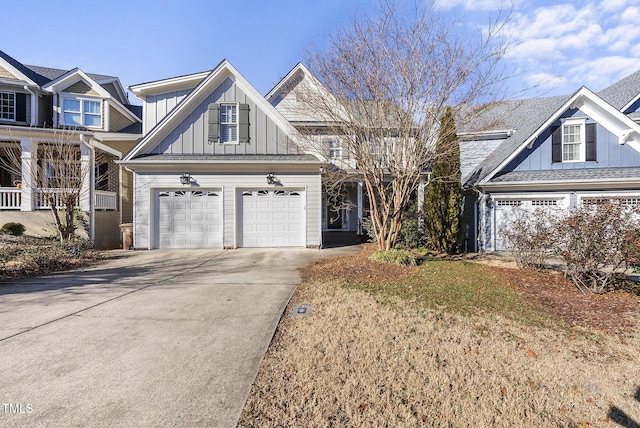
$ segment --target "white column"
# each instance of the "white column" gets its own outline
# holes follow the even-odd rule
[[[110,108],[109,101],[105,98],[103,107],[104,111],[104,122],[103,129],[107,132],[111,131],[110,130]]]
[[[30,140],[21,140],[21,180],[22,185],[21,196],[21,202],[20,211],[32,211],[34,207],[34,202],[36,183],[37,163],[37,143]]]
[[[91,154],[91,150],[84,144],[80,144],[81,154],[81,168],[83,179],[80,195],[80,207],[82,211],[89,212],[91,211],[91,200],[93,196],[93,189],[91,185],[93,177],[93,160]]]
[[[357,184],[357,210],[358,222],[357,233],[362,236],[363,233],[363,225],[362,227],[363,219],[363,182],[359,181]]]

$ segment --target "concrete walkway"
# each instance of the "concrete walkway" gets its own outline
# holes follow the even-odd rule
[[[145,252],[110,252],[112,259],[88,269],[0,284],[0,426],[187,426],[234,427],[281,315],[300,279],[297,270],[319,257],[341,254],[346,250],[271,249],[261,250],[161,250]]]

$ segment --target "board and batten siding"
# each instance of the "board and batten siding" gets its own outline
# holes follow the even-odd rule
[[[149,95],[145,97],[143,110],[144,112],[143,133],[147,133],[152,129],[179,103],[194,89],[190,89],[186,89],[154,95]]]
[[[300,154],[298,147],[288,136],[286,131],[280,128],[239,88],[229,78],[222,83],[203,102],[193,109],[189,116],[153,149],[152,153],[177,154],[263,155],[268,154]],[[236,102],[249,105],[249,133],[250,139],[248,143],[232,144],[223,144],[208,141],[208,106],[212,103],[223,103],[225,102]]]
[[[266,185],[265,179],[266,173],[262,172],[251,174],[220,174],[196,173],[190,174],[199,187],[181,186],[179,180],[180,174],[174,173],[153,173],[137,172],[135,179],[135,195],[134,244],[136,248],[158,248],[158,243],[153,241],[157,234],[157,214],[155,204],[155,196],[158,190],[199,190],[214,189],[222,191],[223,199],[223,244],[225,248],[235,248],[237,244],[237,231],[241,214],[237,211],[241,208],[238,202],[239,192],[244,189],[269,189],[274,187]],[[306,246],[315,247],[320,245],[321,233],[320,222],[321,196],[320,175],[316,173],[302,174],[293,174],[279,173],[278,177],[283,185],[277,189],[296,189],[305,191],[305,208]]]

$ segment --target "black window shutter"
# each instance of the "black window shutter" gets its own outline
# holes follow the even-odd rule
[[[249,104],[239,104],[239,143],[248,143],[250,139],[249,130]]]
[[[552,132],[552,163],[562,162],[562,129],[559,125],[551,128]]]
[[[586,161],[597,161],[597,131],[596,133],[597,128],[595,123],[586,124],[585,138],[586,144]]]
[[[17,122],[26,122],[26,94],[22,93],[16,93],[15,96],[15,118]]]
[[[219,107],[217,103],[213,103],[208,105],[208,141],[218,143],[220,135],[219,116]]]

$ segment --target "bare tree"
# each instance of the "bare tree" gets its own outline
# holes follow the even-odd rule
[[[391,0],[382,0],[373,13],[356,15],[351,22],[326,39],[326,47],[311,52],[307,61],[310,70],[320,84],[298,85],[297,100],[333,130],[329,132],[341,137],[343,152],[347,153],[350,161],[340,168],[332,168],[325,176],[328,181],[362,180],[370,204],[371,226],[379,249],[391,249],[396,245],[404,214],[418,185],[426,176],[436,154],[434,149],[441,119],[448,105],[456,112],[464,107],[467,120],[473,115],[475,103],[492,101],[502,77],[498,66],[506,45],[499,35],[505,19],[491,22],[483,31],[473,35],[462,32],[456,24],[447,20],[431,6],[420,2],[409,8]],[[329,188],[340,188],[334,184]],[[323,91],[332,95],[324,96]]]
[[[19,143],[5,143],[0,148],[0,165],[8,171],[13,177],[20,177],[20,187],[31,187],[35,194],[36,202],[39,206],[48,206],[52,213],[59,236],[62,241],[72,238],[77,228],[76,215],[79,210],[81,198],[89,189],[86,185],[92,172],[92,162],[83,162],[81,151],[81,142],[79,134],[70,129],[54,129],[50,137],[39,143],[35,154],[37,162],[23,161]],[[94,156],[95,165],[108,164],[110,155],[106,153],[96,150]],[[100,182],[107,178],[108,168],[95,171],[95,181]]]

